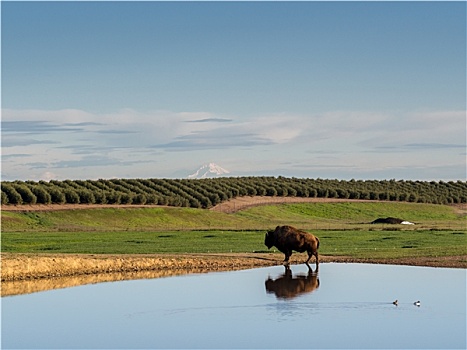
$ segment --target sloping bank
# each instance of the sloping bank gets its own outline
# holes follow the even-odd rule
[[[134,279],[155,278],[194,273],[237,270],[276,265],[280,260],[280,254],[202,254],[178,255],[153,254],[127,255],[63,254],[31,254],[1,253],[1,264],[2,296],[30,293],[46,290],[76,286],[86,284]]]
[[[6,281],[82,275],[123,272],[182,270],[187,271],[219,271],[235,269],[243,269],[261,266],[268,266],[273,265],[277,262],[273,254],[187,254],[183,255],[169,254],[130,254],[126,255],[96,254],[34,254],[2,253],[2,266],[1,277],[2,281]]]
[[[31,254],[1,253],[1,275],[2,285],[1,292],[2,296],[30,293],[46,290],[76,286],[86,284],[124,280],[165,277],[193,273],[202,273],[220,271],[228,271],[278,265],[282,264],[283,254],[252,253],[220,254],[197,254],[169,255],[163,254],[115,255],[67,254]],[[375,263],[426,266],[460,268],[467,268],[467,256],[405,258],[401,259],[360,259],[348,257],[330,256],[321,256],[320,261],[324,263],[329,262],[360,263]],[[291,257],[291,264],[299,264],[303,262],[303,255],[296,254]],[[310,265],[314,268],[314,263]]]

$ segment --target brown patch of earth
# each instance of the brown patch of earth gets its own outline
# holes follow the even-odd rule
[[[77,254],[23,254],[3,253],[1,257],[1,278],[2,282],[1,295],[4,296],[29,293],[88,284],[115,281],[135,279],[157,278],[194,273],[201,273],[221,271],[229,271],[277,265],[282,264],[283,254],[266,253],[206,254],[185,254],[175,255],[155,254],[133,255],[99,255]],[[336,262],[345,263],[371,263],[459,268],[467,268],[467,256],[441,257],[425,257],[394,259],[361,259],[338,256],[321,256],[320,261],[324,263]],[[303,256],[297,254],[291,257],[291,264],[298,264],[303,263]]]

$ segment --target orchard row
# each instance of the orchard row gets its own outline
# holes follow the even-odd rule
[[[146,204],[201,208],[209,208],[235,197],[242,196],[278,196],[356,199],[431,203],[438,204],[467,203],[467,181],[417,181],[395,180],[337,180],[276,177],[223,177],[208,179],[116,179],[47,181],[2,181],[1,186],[1,205],[36,204]]]

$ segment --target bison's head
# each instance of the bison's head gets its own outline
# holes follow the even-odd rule
[[[265,236],[265,241],[264,243],[268,248],[269,249],[274,245],[275,241],[274,236],[274,232],[276,231],[268,231]]]

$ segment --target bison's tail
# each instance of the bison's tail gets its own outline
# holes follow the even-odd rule
[[[320,244],[319,238],[317,237],[316,236],[317,244],[317,250],[319,248]]]

